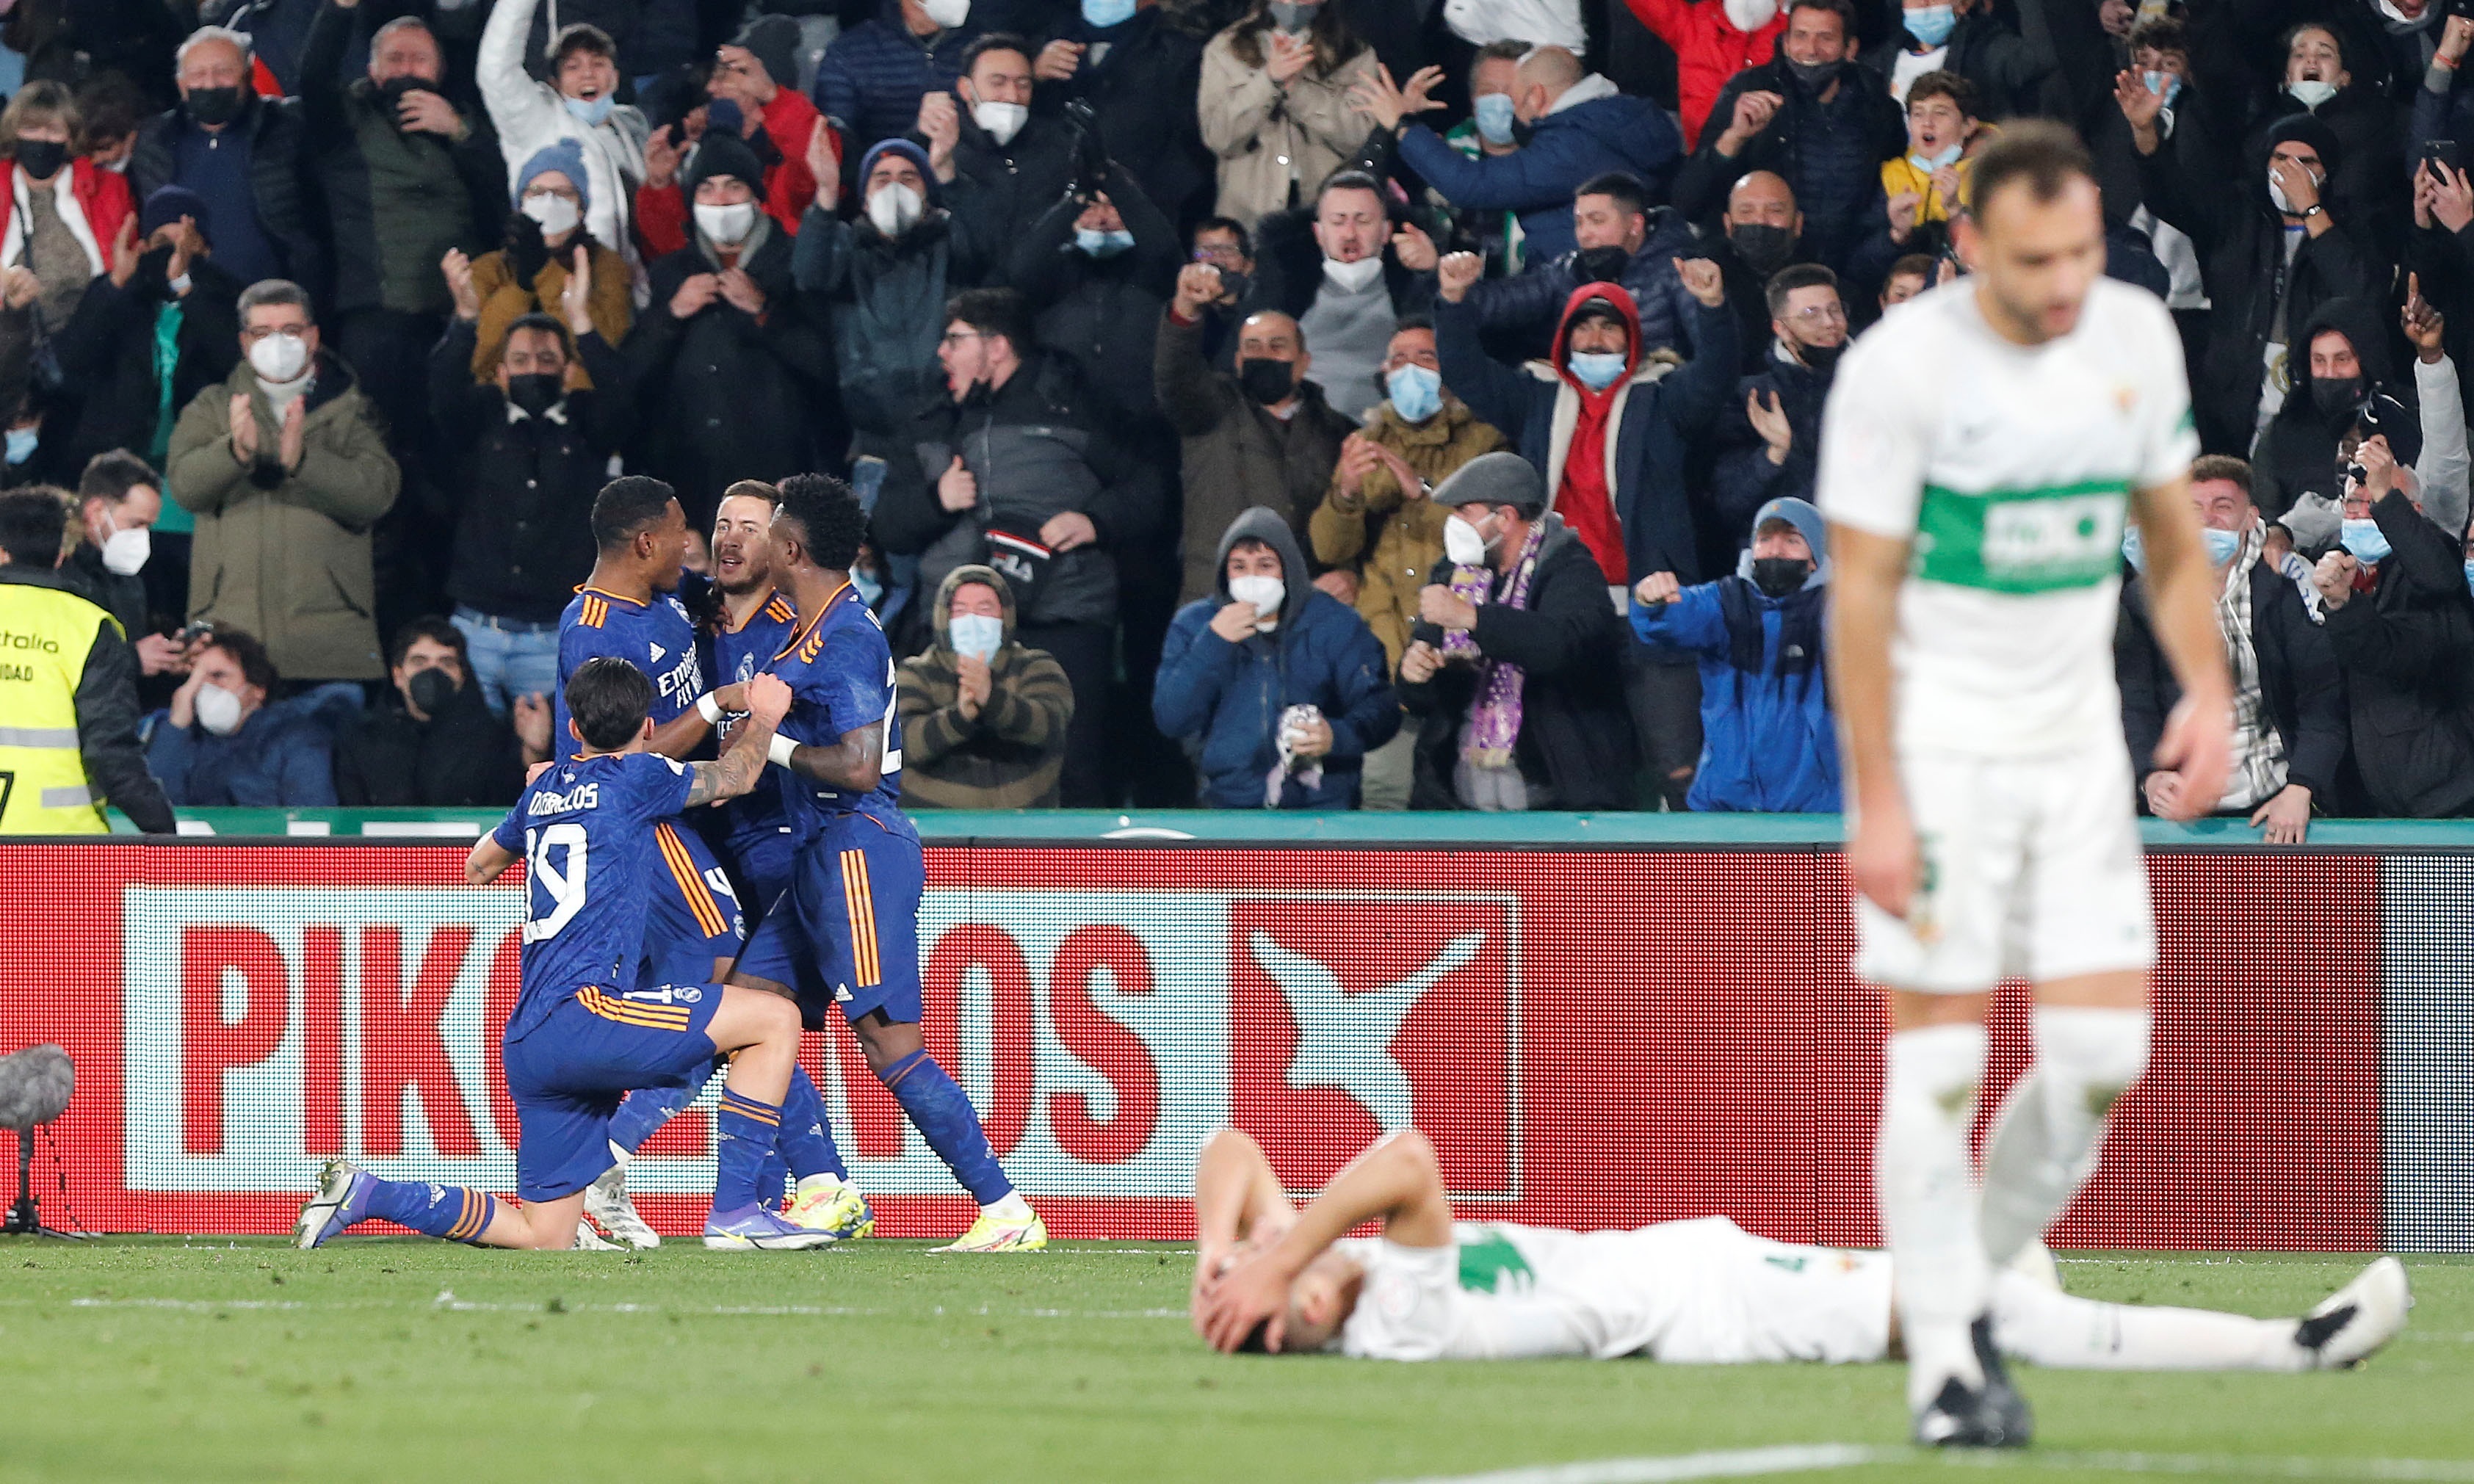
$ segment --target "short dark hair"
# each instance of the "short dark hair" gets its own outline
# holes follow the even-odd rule
[[[773,483],[753,478],[737,480],[724,489],[721,499],[725,500],[735,498],[749,498],[762,499],[770,504],[778,504],[780,499],[779,488]]]
[[[2127,37],[2128,49],[2134,53],[2143,49],[2178,53],[2188,60],[2191,50],[2190,33],[2185,22],[2172,16],[2161,16],[2134,26]]]
[[[1533,49],[1532,43],[1521,39],[1507,37],[1487,43],[1477,49],[1471,60],[1467,79],[1473,85],[1480,68],[1489,61],[1510,61],[1516,63]]]
[[[640,733],[655,695],[652,681],[630,662],[612,656],[598,656],[585,662],[569,680],[563,694],[579,740],[597,752],[612,752],[623,747]]]
[[[245,682],[272,694],[280,678],[264,644],[244,629],[217,627],[205,646],[224,651],[242,670]]]
[[[1189,243],[1205,231],[1226,231],[1234,236],[1241,255],[1250,258],[1253,252],[1252,235],[1245,224],[1234,218],[1223,215],[1211,215],[1198,222],[1189,237]]]
[[[2252,498],[2253,488],[2251,465],[2241,458],[2219,454],[2208,454],[2198,457],[2192,465],[2190,476],[2194,483],[2219,480],[2231,481],[2242,489],[2246,499]]]
[[[506,346],[518,331],[548,333],[558,341],[564,358],[574,359],[574,352],[568,326],[551,314],[536,310],[525,313],[509,323],[501,346],[501,360],[504,355]]]
[[[2087,149],[2068,127],[2046,120],[2021,119],[2004,124],[2001,134],[1977,156],[1967,192],[1969,211],[1979,224],[1983,222],[1987,206],[2005,186],[2024,186],[2036,203],[2051,202],[2061,196],[2074,179],[2096,182],[2096,166]]]
[[[2293,41],[2304,32],[2316,31],[2328,36],[2339,53],[2341,67],[2350,68],[2354,49],[2342,29],[2337,24],[2329,21],[2311,19],[2292,24],[2280,35],[2275,45],[2280,68],[2291,52]]]
[[[1005,50],[1016,52],[1028,61],[1036,57],[1036,51],[1024,36],[1008,32],[991,32],[979,36],[966,47],[959,60],[958,72],[967,75],[981,57],[991,51]]]
[[[1918,76],[1911,84],[1904,107],[1910,111],[1920,100],[1938,96],[1948,98],[1965,118],[1977,118],[1977,90],[1971,81],[1959,73],[1946,69],[1935,69]]]
[[[49,570],[58,564],[62,552],[69,510],[62,493],[48,486],[34,486],[0,495],[0,550],[6,550],[11,563]]]
[[[779,503],[775,520],[794,522],[799,528],[801,543],[813,564],[824,569],[847,572],[852,568],[866,538],[868,518],[852,487],[839,478],[820,474],[798,474],[783,479],[778,486]]]
[[[133,488],[142,485],[162,492],[162,479],[145,460],[127,450],[115,449],[98,453],[88,460],[82,473],[77,491],[77,500],[82,507],[88,500],[100,499],[115,501],[125,499]]]
[[[1852,36],[1856,34],[1856,26],[1854,9],[1848,0],[1791,0],[1786,9],[1787,13],[1803,10],[1821,10],[1830,12],[1838,16],[1842,23],[1843,35]]]
[[[963,290],[950,297],[945,306],[945,324],[958,322],[987,336],[1002,336],[1009,342],[1017,356],[1028,357],[1036,347],[1031,318],[1021,293],[1011,288],[982,287]]]
[[[400,626],[391,640],[387,654],[387,663],[390,669],[401,666],[414,644],[424,639],[452,648],[469,669],[470,662],[469,647],[465,635],[447,618],[436,615],[429,615],[411,620]]]
[[[1373,193],[1389,211],[1381,182],[1371,173],[1352,165],[1341,167],[1325,177],[1317,189],[1313,204],[1318,213],[1322,200],[1336,190],[1364,190]]]
[[[599,56],[616,63],[618,54],[614,40],[605,30],[589,22],[574,22],[561,28],[552,39],[547,52],[548,68],[553,78],[570,52],[583,51]]]
[[[1637,178],[1626,172],[1611,171],[1596,176],[1587,181],[1574,191],[1575,203],[1583,196],[1602,195],[1613,200],[1621,208],[1635,214],[1646,215],[1650,206],[1649,192]]]
[[[668,507],[676,501],[675,492],[669,484],[648,476],[629,475],[609,482],[596,496],[591,513],[591,529],[599,551],[613,551],[626,546],[638,533],[664,521]]]
[[[1393,333],[1410,330],[1422,330],[1433,333],[1436,329],[1436,324],[1432,315],[1427,313],[1411,313],[1396,317]]]
[[[83,117],[80,136],[74,147],[83,153],[90,153],[96,145],[122,138],[137,130],[150,111],[146,98],[128,78],[117,72],[104,72],[80,86],[76,99]]]
[[[1925,254],[1907,254],[1893,261],[1884,277],[1883,285],[1900,277],[1912,275],[1922,277],[1929,286],[1936,274],[1939,262],[1933,255]]]
[[[1783,317],[1788,297],[1796,290],[1823,285],[1838,292],[1842,289],[1837,275],[1827,266],[1816,263],[1796,263],[1780,270],[1769,279],[1765,287],[1765,303],[1772,319]]]

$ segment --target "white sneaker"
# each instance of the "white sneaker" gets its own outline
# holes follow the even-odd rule
[[[625,1189],[626,1165],[621,1163],[614,1165],[586,1189],[585,1212],[593,1222],[622,1245],[640,1249],[659,1248],[662,1239],[635,1208]]]
[[[625,1247],[605,1239],[590,1221],[579,1221],[571,1251],[625,1251]]]
[[[2345,1286],[2314,1308],[2298,1325],[2294,1342],[2313,1354],[2316,1369],[2341,1369],[2355,1367],[2403,1330],[2413,1302],[2404,1267],[2395,1257],[2381,1256]]]
[[[2050,1249],[2040,1240],[2030,1239],[2008,1265],[2008,1270],[2025,1278],[2040,1287],[2055,1293],[2064,1291],[2056,1262]]]

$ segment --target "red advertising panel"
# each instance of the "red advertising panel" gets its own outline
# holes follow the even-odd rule
[[[1007,1169],[1063,1237],[1190,1235],[1181,1201],[1201,1141],[1230,1121],[1255,1133],[1291,1187],[1308,1191],[1379,1132],[1415,1124],[1434,1137],[1464,1213],[1588,1228],[1722,1212],[1782,1239],[1873,1242],[1869,1167],[1883,1020],[1845,968],[1853,941],[1837,858],[1809,852],[1007,845],[931,848],[921,935],[931,1046],[970,1093]],[[461,886],[461,850],[428,845],[0,845],[21,930],[0,939],[0,1051],[52,1039],[76,1058],[78,1094],[38,1144],[47,1216],[99,1230],[273,1231],[287,1229],[319,1159],[341,1153],[393,1176],[511,1189],[514,1124],[495,1048],[518,984],[520,891]],[[2381,1241],[2379,864],[2369,857],[2185,856],[2153,863],[2165,937],[2153,1067],[2121,1109],[2102,1170],[2059,1234],[2067,1245],[2330,1249]],[[845,1156],[889,1235],[950,1235],[967,1212],[951,1180],[838,1032],[808,1043]],[[692,1230],[712,1183],[712,1121],[700,1102],[646,1145],[630,1177],[658,1225]],[[2025,1015],[2012,996],[1996,1018],[1996,1084],[2026,1059]]]

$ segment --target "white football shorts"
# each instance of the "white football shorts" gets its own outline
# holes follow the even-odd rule
[[[1669,1280],[1689,1276],[1682,1306],[1650,1349],[1657,1361],[1685,1364],[1776,1362],[1860,1363],[1881,1360],[1887,1353],[1892,1300],[1891,1263],[1888,1254],[1781,1244],[1745,1232],[1721,1217],[1651,1229],[1666,1236],[1660,1258]]]

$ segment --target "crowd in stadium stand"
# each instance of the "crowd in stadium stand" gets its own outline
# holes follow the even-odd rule
[[[1826,539],[1810,500],[1823,405],[1847,340],[1902,301],[1954,279],[1972,155],[2013,118],[2057,117],[2088,140],[2103,183],[2109,275],[2162,295],[2183,331],[2204,450],[2194,491],[2225,583],[2217,608],[2238,682],[2235,778],[2215,809],[2294,841],[2313,816],[2474,814],[2474,601],[2462,350],[2474,315],[2474,86],[2460,85],[2474,21],[2443,0],[17,0],[1,30],[0,380],[9,486],[51,487],[72,507],[67,578],[116,618],[134,647],[146,761],[174,805],[503,804],[547,753],[560,615],[595,559],[586,511],[617,473],[667,480],[698,535],[682,599],[710,625],[751,544],[715,523],[725,491],[818,469],[850,477],[873,515],[856,581],[894,640],[913,805],[1831,812],[1840,797],[1825,666]],[[2143,804],[2163,808],[2178,783],[2151,758],[2173,688],[2150,636],[2133,532],[2116,649]]]

